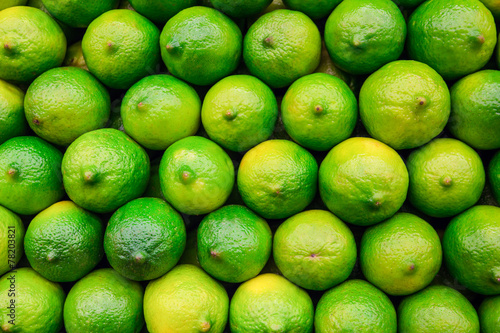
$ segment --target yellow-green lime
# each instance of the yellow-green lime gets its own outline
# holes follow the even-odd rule
[[[427,215],[435,217],[449,217],[457,214],[474,205],[479,199],[485,184],[485,171],[480,157],[474,150],[461,141],[449,138],[434,139],[434,140],[412,152],[406,161],[410,178],[410,184],[408,194],[409,199],[412,205]]]
[[[231,300],[229,320],[232,333],[284,332],[299,333],[306,333],[313,332],[314,308],[310,297],[304,290],[298,287],[283,277],[275,274],[267,273],[258,276],[240,285]]]
[[[24,113],[24,101],[25,93],[16,86],[0,79],[0,145],[9,139],[26,134],[28,127]]]
[[[496,0],[480,0],[491,12],[495,19],[496,19],[500,18],[500,2]]]
[[[213,7],[219,10],[232,17],[237,18],[245,18],[250,17],[256,15],[260,13],[273,2],[271,0],[216,0],[210,0]]]
[[[81,41],[78,41],[68,47],[65,58],[62,65],[64,66],[68,66],[77,67],[88,71],[88,68],[86,64],[84,56],[83,57],[82,45]]]
[[[0,10],[6,9],[7,8],[17,6],[21,6],[26,5],[27,1],[28,0],[4,0],[0,5]]]
[[[99,213],[111,212],[131,200],[141,196],[144,192],[149,181],[150,169],[150,160],[144,149],[122,132],[111,128],[92,131],[84,134],[72,143],[65,152],[62,164],[62,170],[64,186],[70,199],[80,206],[88,210]]]
[[[232,75],[221,80],[211,87],[204,99],[201,114],[202,121],[204,128],[211,139],[226,149],[239,152],[247,150],[269,138],[273,131],[278,117],[278,105],[275,96],[271,89],[256,77],[248,75]]]
[[[19,217],[14,213],[6,208],[0,206],[0,248],[4,249],[0,254],[0,276],[15,268],[19,262],[23,255],[24,249],[23,242],[25,234],[25,228],[23,223]]]
[[[92,0],[83,2],[78,0],[66,0],[62,1],[54,0],[42,0],[42,3],[51,15],[60,21],[72,27],[81,28],[87,27],[92,21],[102,14],[115,8],[118,6],[119,0]]]
[[[158,25],[162,26],[172,17],[182,10],[193,6],[197,5],[198,1],[196,0],[178,0],[174,1],[152,0],[129,0],[132,7],[139,13],[143,15]]]
[[[500,294],[499,296],[491,297],[484,299],[480,306],[478,310],[478,314],[482,333],[500,333]]]
[[[157,198],[164,199],[163,192],[162,194],[159,173],[159,166],[161,159],[162,158],[158,158],[152,161],[151,160],[150,174],[150,178],[146,189],[143,195],[141,196],[146,197],[152,197]]]
[[[340,4],[343,0],[323,0],[317,1],[305,0],[283,0],[284,5],[288,8],[293,10],[300,11],[309,16],[311,19],[316,20],[323,18],[329,15],[336,6]]]
[[[498,151],[493,157],[490,162],[488,170],[488,176],[493,194],[498,204],[499,203],[500,205],[500,151]]]
[[[281,116],[286,132],[299,144],[309,149],[321,151],[328,150],[337,144],[350,137],[356,124],[358,110],[356,97],[346,83],[339,78],[328,74],[320,73],[315,73],[297,79],[289,88],[283,98],[281,106]]]
[[[192,265],[179,265],[163,276],[150,282],[147,287],[144,298],[144,314],[148,331],[152,333],[181,332],[199,332],[222,333],[227,323],[229,304],[229,299],[225,289],[200,268]]]
[[[330,212],[322,210],[309,210],[297,214],[289,218],[279,226],[274,236],[273,245],[273,257],[278,268],[287,279],[301,287],[313,290],[326,290],[346,280],[352,272],[356,259],[356,245],[353,234],[345,224]]]
[[[95,332],[139,333],[144,325],[143,304],[144,289],[139,283],[128,280],[111,268],[104,268],[92,272],[74,284],[67,296],[64,306],[64,324],[67,333]]]
[[[382,333],[396,333],[397,329],[397,322],[396,311],[393,305],[387,296],[381,291],[366,281],[357,279],[347,281],[331,289],[323,294],[318,303],[314,321],[316,333],[345,332]]]
[[[313,155],[303,148],[291,141],[285,140],[268,140],[251,149],[244,155],[239,166],[237,177],[238,190],[245,204],[254,211],[265,218],[273,219],[286,218],[301,211],[312,202],[316,193],[317,185],[318,165]]]

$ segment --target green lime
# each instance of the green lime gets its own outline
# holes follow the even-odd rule
[[[170,73],[184,80],[197,85],[210,85],[233,72],[237,67],[240,61],[242,44],[242,34],[236,23],[220,12],[212,8],[195,6],[183,10],[168,21],[161,33],[160,42],[162,58]]]
[[[152,75],[142,79],[131,87],[124,96],[121,106],[121,115],[125,131],[135,140],[144,147],[155,150],[164,150],[173,143],[185,137],[196,134],[200,123],[201,101],[196,91],[186,83],[170,75]]]
[[[272,233],[266,221],[244,206],[230,205],[221,208],[211,213],[204,218],[198,228],[197,236],[198,258],[202,268],[208,273],[219,280],[226,282],[239,283],[254,277],[262,270],[271,255],[272,239]]]
[[[192,265],[179,265],[163,276],[150,282],[147,287],[144,298],[144,313],[148,331],[152,333],[173,332],[199,332],[222,333],[227,323],[229,300],[226,290],[200,268]]]
[[[494,19],[491,13],[479,0],[434,0],[425,2],[416,9],[411,16],[408,23],[408,37],[407,48],[411,58],[425,63],[432,67],[446,80],[452,80],[476,71],[483,67],[492,56],[497,40],[497,34]]]
[[[311,19],[316,20],[323,18],[329,15],[336,6],[340,4],[344,0],[321,0],[317,1],[307,0],[283,0],[284,5],[288,8],[294,10],[302,12],[311,18]]]
[[[204,128],[212,140],[227,149],[239,152],[247,150],[269,138],[273,131],[278,117],[278,105],[274,94],[270,88],[257,78],[249,75],[232,75],[221,80],[211,87],[204,99],[201,115]]]
[[[259,14],[271,4],[273,0],[210,0],[213,7],[219,10],[232,17],[237,18],[245,18]]]
[[[314,157],[307,150],[288,140],[269,140],[258,145],[247,152],[243,157],[239,166],[237,177],[238,190],[245,204],[251,209],[265,218],[273,219],[286,218],[301,211],[312,202],[316,194],[317,184],[318,166]]]
[[[64,306],[64,322],[67,333],[94,332],[109,332],[132,333],[140,332],[144,324],[143,307],[143,299],[144,291],[142,286],[138,283],[125,278],[112,269],[104,268],[92,272],[74,284],[67,296]]]
[[[289,88],[283,98],[281,106],[281,115],[284,126],[288,134],[299,144],[309,149],[322,151],[331,149],[332,147],[350,137],[356,124],[358,110],[356,97],[345,82],[334,76],[322,73],[315,73],[299,78]]]
[[[195,229],[188,233],[187,232],[186,245],[185,249],[178,263],[178,265],[185,264],[189,264],[194,265],[201,268],[201,266],[198,259],[197,240],[197,230]]]
[[[16,213],[26,215],[35,214],[48,207],[62,198],[64,194],[64,190],[61,173],[61,163],[63,156],[61,152],[45,141],[37,137],[27,136],[22,136],[13,138],[0,145],[0,204]]]
[[[25,95],[23,91],[16,86],[0,79],[0,145],[9,139],[17,136],[21,136],[26,134],[28,127],[24,113],[24,99]]]
[[[428,142],[442,132],[450,115],[450,94],[446,83],[436,71],[427,65],[416,61],[401,60],[389,63],[374,73],[366,80],[361,88],[359,100],[360,115],[363,123],[368,132],[372,137],[385,143],[395,149],[408,149],[418,147]]]
[[[356,259],[356,245],[353,234],[344,223],[330,212],[321,210],[308,210],[295,215],[289,218],[279,226],[274,236],[273,247],[273,255],[276,265],[287,279],[301,287],[313,290],[326,290],[346,280],[352,272]]]
[[[474,150],[461,141],[448,138],[436,139],[412,152],[406,161],[410,178],[410,184],[408,194],[409,199],[412,205],[427,215],[435,217],[449,217],[457,214],[474,205],[479,199],[485,184],[485,171],[480,157]]]
[[[482,302],[478,310],[478,314],[482,333],[500,333],[500,296],[496,296],[487,298]]]
[[[476,311],[469,301],[459,292],[449,287],[436,285],[427,288],[403,299],[398,308],[398,332],[413,333],[449,332],[460,333],[479,333],[479,321]]]
[[[62,170],[64,186],[68,195],[75,203],[88,210],[99,213],[111,212],[131,200],[141,196],[144,192],[149,181],[150,169],[150,163],[148,155],[140,146],[121,131],[107,128],[85,133],[72,143],[67,149],[62,162]]]
[[[0,206],[0,248],[5,249],[0,252],[0,276],[15,268],[22,257],[24,250],[23,242],[25,234],[25,228],[23,223],[17,215],[4,207]]]
[[[0,278],[0,332],[7,332],[38,333],[59,333],[63,327],[63,307],[65,299],[65,294],[61,286],[57,283],[47,280],[31,268],[20,268],[9,272]]]
[[[485,70],[468,75],[453,85],[451,89],[451,112],[449,126],[450,132],[458,139],[477,149],[496,149],[500,148],[500,135],[498,135],[500,128],[500,71],[494,70]]]
[[[346,140],[336,146],[330,151],[321,164],[319,171],[319,191],[322,199],[330,211],[344,221],[352,224],[364,226],[372,225],[382,221],[394,215],[404,203],[408,188],[408,173],[403,161],[396,151],[381,142],[371,138],[354,137]]]
[[[0,12],[0,79],[11,81],[27,83],[31,81],[39,75],[49,69],[60,66],[64,59],[66,51],[66,39],[64,34],[60,27],[49,15],[38,9],[32,7],[22,6],[18,6],[5,9]]]
[[[328,18],[325,28],[325,44],[334,63],[342,69],[352,74],[369,74],[375,71],[385,64],[398,59],[404,48],[406,33],[406,22],[399,8],[390,0],[344,0],[336,7]]]
[[[77,67],[88,71],[88,68],[85,61],[83,54],[81,41],[78,41],[68,47],[65,58],[62,65],[65,66]]]
[[[500,2],[497,0],[480,0],[491,12],[495,19],[499,19],[500,17]]]
[[[161,160],[162,159],[158,158],[151,162],[150,173],[150,177],[149,182],[145,191],[143,195],[141,196],[146,197],[152,197],[157,198],[164,199],[163,192],[162,194],[159,173],[159,165]]]
[[[121,89],[127,89],[142,78],[153,73],[159,64],[160,56],[158,40],[160,34],[158,28],[150,21],[134,11],[123,9],[109,10],[97,18],[88,27],[82,40],[82,51],[87,65],[91,73],[95,75],[100,81],[110,88]]]
[[[198,1],[196,0],[177,0],[173,1],[155,0],[129,0],[132,7],[136,11],[155,23],[163,27],[167,21],[181,11],[181,10],[197,5]]]
[[[28,0],[3,0],[1,4],[0,5],[0,11],[7,8],[17,6],[22,6],[26,5],[27,1]]]
[[[378,289],[369,283],[363,280],[350,280],[338,286],[331,289],[323,294],[317,305],[315,317],[315,327],[317,333],[343,332],[390,333],[396,333],[397,329],[397,319],[396,312],[393,305],[387,296]]]
[[[230,158],[224,150],[213,142],[203,137],[191,136],[180,140],[171,145],[165,152],[160,163],[159,171],[161,188],[166,200],[182,213],[193,215],[206,214],[222,206],[231,193],[234,183],[234,167]]]
[[[287,86],[300,77],[312,73],[319,64],[321,55],[321,37],[318,29],[312,20],[303,13],[284,9],[272,11],[260,17],[248,30],[243,43],[243,55],[244,61],[251,73],[273,88],[279,88]]]
[[[92,21],[102,14],[115,8],[118,6],[119,0],[92,0],[83,2],[79,0],[66,0],[62,1],[58,0],[42,0],[42,3],[51,15],[60,21],[72,27],[79,28],[87,27]]]
[[[267,273],[258,276],[240,285],[231,300],[229,321],[230,320],[231,333],[285,332],[296,333],[306,333],[313,332],[314,308],[310,297],[306,292],[283,277],[275,274]]]
[[[500,204],[500,151],[498,151],[493,157],[489,164],[488,175],[493,195],[498,203]]]

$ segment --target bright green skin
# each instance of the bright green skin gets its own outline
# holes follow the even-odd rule
[[[67,333],[91,332],[109,332],[136,333],[140,332],[144,324],[143,307],[143,301],[144,289],[139,283],[128,280],[111,268],[104,268],[92,272],[77,282],[71,289],[64,305],[64,322]]]
[[[407,170],[403,161],[396,151],[375,139],[369,138],[356,137],[344,141],[333,148],[322,162],[319,171],[319,189],[321,197],[328,209],[345,222],[363,226],[373,225],[390,217],[397,212],[405,200],[409,182]]]
[[[292,216],[280,225],[275,234],[273,244],[273,255],[276,265],[287,279],[301,287],[312,290],[326,290],[346,280],[352,272],[356,259],[356,244],[352,232],[342,221],[328,211],[318,210],[309,210]]]
[[[26,5],[27,1],[28,0],[3,0],[1,4],[0,5],[0,10],[15,6],[21,6]]]
[[[182,10],[196,5],[200,1],[194,0],[177,0],[173,1],[155,0],[130,0],[130,4],[136,11],[155,23],[160,26],[164,26],[167,21],[178,13]]]
[[[11,138],[24,135],[27,131],[28,127],[24,113],[24,99],[25,95],[23,91],[16,86],[0,79],[0,145]]]
[[[398,213],[389,219],[366,230],[362,238],[360,248],[360,262],[362,271],[367,280],[389,295],[408,295],[420,290],[429,285],[441,267],[442,257],[442,250],[439,236],[433,227],[421,218],[408,213]]]
[[[239,283],[255,277],[263,268],[271,255],[272,239],[272,233],[266,221],[244,206],[230,205],[221,208],[211,213],[204,218],[198,228],[197,236],[198,258],[202,268],[208,273],[220,281],[235,283]]]
[[[284,5],[288,8],[294,10],[301,11],[312,19],[317,20],[325,17],[329,15],[336,6],[340,4],[344,0],[323,0],[315,1],[293,0],[283,0]]]
[[[411,58],[425,63],[432,67],[446,80],[452,80],[479,70],[487,63],[493,53],[497,40],[497,34],[494,19],[491,13],[480,1],[472,0],[434,0],[425,2],[414,11],[408,23],[408,37],[407,48]]]
[[[363,280],[350,280],[338,286],[331,289],[323,294],[317,305],[314,324],[317,333],[341,332],[396,333],[397,328],[396,313],[393,305],[387,296],[378,289],[369,283]]]
[[[251,209],[264,218],[273,219],[286,218],[301,211],[313,201],[317,188],[318,166],[314,157],[305,149],[291,141],[285,140],[269,140],[258,145],[247,152],[242,158],[237,176],[237,183],[239,192],[245,204]]]
[[[299,144],[309,149],[323,151],[331,149],[332,147],[350,137],[356,124],[358,110],[356,97],[344,81],[332,75],[321,73],[315,73],[299,78],[289,88],[283,98],[281,108],[281,117],[287,133]]]
[[[156,158],[158,159],[152,161],[151,163],[150,172],[150,178],[146,189],[143,195],[141,196],[146,197],[152,197],[157,198],[164,199],[163,192],[162,194],[159,174],[159,170],[160,158]]]
[[[334,10],[327,20],[325,27],[325,44],[334,63],[342,69],[352,74],[369,74],[375,71],[385,64],[398,59],[403,50],[407,31],[405,19],[397,6],[390,0],[343,0]]]
[[[90,72],[108,87],[118,89],[127,89],[142,78],[155,72],[160,60],[159,46],[158,42],[160,33],[157,27],[150,21],[134,11],[123,9],[116,9],[107,12],[100,16],[89,25],[82,40],[82,49],[85,60]]]
[[[65,58],[62,65],[65,66],[77,67],[85,70],[88,71],[88,68],[85,61],[83,54],[81,41],[78,41],[68,47]]]
[[[74,67],[59,67],[47,71],[34,80],[27,90],[24,105],[25,116],[31,129],[40,137],[56,145],[67,146],[84,133],[104,127],[109,118],[111,106],[109,94],[104,86],[93,76],[88,72],[82,69]]]
[[[152,333],[173,332],[199,332],[222,333],[227,323],[229,304],[229,299],[225,289],[200,268],[192,265],[179,265],[160,278],[152,281],[147,286],[144,298],[144,313],[148,331]]]
[[[494,206],[478,205],[457,216],[448,224],[443,237],[443,252],[446,263],[451,275],[455,278],[463,285],[474,292],[485,295],[495,295],[500,294],[500,208]]]
[[[171,145],[165,152],[160,163],[159,169],[161,189],[167,201],[180,212],[191,215],[197,215],[209,213],[223,205],[231,193],[234,183],[234,167],[230,158],[224,150],[215,143],[203,137],[192,136],[180,140]]]
[[[263,11],[267,7],[271,4],[272,0],[210,0],[213,7],[219,10],[232,17],[237,18],[246,18],[257,15]]]
[[[220,12],[212,8],[196,6],[181,11],[167,22],[161,33],[160,40],[161,56],[170,73],[190,83],[198,85],[211,85],[234,71],[240,62],[242,45],[242,34],[236,23]]]
[[[393,0],[396,4],[401,6],[405,8],[414,8],[418,6],[426,0]]]
[[[72,27],[79,28],[85,28],[95,19],[102,14],[115,8],[118,6],[119,0],[92,0],[83,2],[79,0],[42,0],[43,5],[47,8],[51,15],[60,21]]]
[[[284,9],[278,9],[263,15],[249,28],[243,43],[243,55],[244,61],[251,73],[259,78],[272,88],[286,87],[302,76],[312,73],[319,64],[321,55],[321,38],[318,29],[312,20],[303,13]]]
[[[62,198],[64,194],[61,171],[61,163],[63,156],[61,152],[45,141],[37,137],[25,136],[13,138],[7,141],[0,146],[0,204],[18,214],[28,215],[35,214],[48,207]]]
[[[22,6],[17,6],[5,9],[0,12],[0,79],[11,81],[26,83],[31,81],[39,75],[49,69],[60,66],[64,60],[66,49],[66,38],[60,27],[49,15],[38,9],[32,7]]]
[[[500,71],[494,70],[484,70],[467,76],[455,83],[451,89],[451,100],[452,106],[449,125],[450,132],[458,139],[477,149],[496,149],[500,148],[500,135],[498,135],[500,128],[500,92]]]
[[[402,60],[389,63],[374,73],[366,80],[361,88],[359,100],[360,104],[360,113],[361,119],[370,136],[385,143],[395,149],[408,149],[418,147],[428,142],[442,132],[450,115],[450,95],[449,90],[445,82],[437,72],[426,64],[409,60]]]
[[[500,18],[500,2],[497,0],[480,0],[491,12],[496,20]]]
[[[4,332],[23,333],[59,333],[63,327],[63,307],[65,300],[65,294],[61,286],[57,283],[47,280],[31,268],[20,268],[6,274],[0,278],[0,331]],[[6,308],[11,304],[11,299],[15,299],[15,318],[14,325],[7,321],[12,320],[8,315],[11,310]],[[15,274],[14,288],[12,288],[9,279]],[[13,296],[10,289],[15,289]]]
[[[150,160],[144,149],[122,132],[111,128],[93,131],[82,135],[69,146],[62,161],[62,170],[64,186],[68,195],[75,203],[88,210],[99,213],[112,212],[127,202],[140,196],[144,193],[149,180],[150,172]]]
[[[479,320],[480,321],[481,333],[500,333],[500,296],[486,298],[481,304],[478,310]]]
[[[154,150],[164,150],[173,143],[187,136],[195,135],[200,125],[201,101],[196,91],[186,83],[170,75],[152,75],[144,78],[131,87],[124,96],[121,106],[121,115],[125,131],[135,140],[146,148]]]
[[[412,205],[429,216],[438,217],[449,217],[457,214],[474,205],[479,199],[485,184],[485,171],[479,155],[470,147],[458,140],[446,138],[436,139],[412,152],[406,161],[410,178],[410,184],[408,196]]]
[[[403,299],[398,308],[398,332],[413,333],[439,333],[443,332],[466,333],[479,333],[480,326],[476,311],[469,301],[460,293],[450,287],[435,285],[427,288]]]
[[[184,250],[186,242],[186,231],[182,217],[167,203],[163,200],[158,198],[138,198],[119,208],[109,220],[104,238],[104,248],[108,260],[113,268],[122,275],[132,280],[139,281],[150,280],[160,277],[174,267],[180,258]]]
[[[294,333],[306,333],[313,332],[314,308],[310,297],[306,292],[283,277],[275,274],[267,273],[258,276],[240,285],[231,300],[229,321],[230,320],[231,333],[285,332]]]
[[[24,250],[23,242],[25,234],[25,228],[20,218],[14,213],[0,205],[0,248],[4,249],[0,253],[0,275],[3,275],[16,266],[22,257]]]
[[[274,129],[278,116],[278,104],[272,90],[256,77],[248,75],[233,75],[220,80],[209,90],[204,99],[201,114],[202,122],[205,130],[212,140],[227,149],[238,152],[245,151],[266,140],[270,137]]]
[[[490,182],[493,195],[498,203],[500,204],[500,151],[498,151],[493,157],[491,161],[490,162],[488,172],[489,180]]]

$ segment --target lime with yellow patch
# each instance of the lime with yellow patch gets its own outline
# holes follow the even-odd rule
[[[260,13],[273,2],[271,0],[210,0],[213,7],[223,12],[231,17],[238,18],[245,18],[250,17],[256,15]]]
[[[118,6],[119,0],[92,0],[84,2],[77,0],[67,0],[63,1],[53,0],[42,0],[43,4],[50,13],[53,16],[60,21],[72,27],[79,28],[85,28],[95,19],[102,14],[115,8]]]
[[[490,162],[488,170],[488,177],[490,182],[493,195],[497,202],[498,203],[500,204],[500,151],[498,151],[493,157]]]
[[[171,18],[184,9],[197,5],[198,1],[196,0],[177,0],[173,1],[153,0],[129,0],[132,7],[139,13],[143,15],[158,25],[163,26]]]
[[[19,216],[6,208],[0,206],[0,247],[5,250],[0,253],[0,276],[15,268],[19,262],[23,255],[24,249],[23,243],[24,245],[25,228],[23,223]]]
[[[88,71],[88,68],[86,64],[84,56],[83,57],[82,45],[81,41],[78,41],[68,47],[65,58],[62,65],[65,66],[77,67]]]
[[[14,137],[26,134],[28,127],[24,113],[24,101],[25,93],[16,86],[0,79],[0,145],[6,141]]]
[[[480,321],[481,332],[486,333],[498,333],[500,330],[500,295],[498,296],[490,297],[483,300],[478,310],[479,321]]]

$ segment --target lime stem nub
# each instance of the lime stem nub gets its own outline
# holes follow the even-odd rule
[[[236,116],[236,112],[235,112],[232,110],[227,110],[224,114],[224,118],[227,120],[233,120]]]
[[[442,178],[441,183],[442,186],[448,187],[452,185],[452,181],[451,177],[447,176],[446,176]]]
[[[479,35],[477,38],[480,44],[484,44],[485,40],[484,36],[483,35]]]
[[[219,253],[214,250],[212,250],[211,249],[210,254],[213,258],[215,258],[219,257]]]
[[[84,178],[85,182],[89,183],[93,183],[94,182],[96,178],[96,174],[91,171],[88,171],[84,172]]]
[[[426,98],[422,97],[418,97],[417,100],[418,105],[420,106],[424,106],[428,103],[427,102]]]
[[[35,118],[32,120],[33,124],[38,125],[40,124],[40,120],[37,118]]]
[[[409,267],[409,270],[412,271],[415,269],[415,265],[413,264],[412,263]]]
[[[202,323],[201,326],[201,331],[204,332],[208,332],[210,330],[211,326],[209,322],[206,321]]]
[[[274,45],[274,41],[272,37],[268,36],[270,37],[268,37],[263,40],[263,44],[268,47],[272,47]]]
[[[318,114],[322,113],[324,109],[319,105],[316,105],[314,108],[314,109],[316,113],[317,114]]]
[[[168,52],[171,52],[173,50],[173,46],[171,44],[167,44],[165,47]]]

